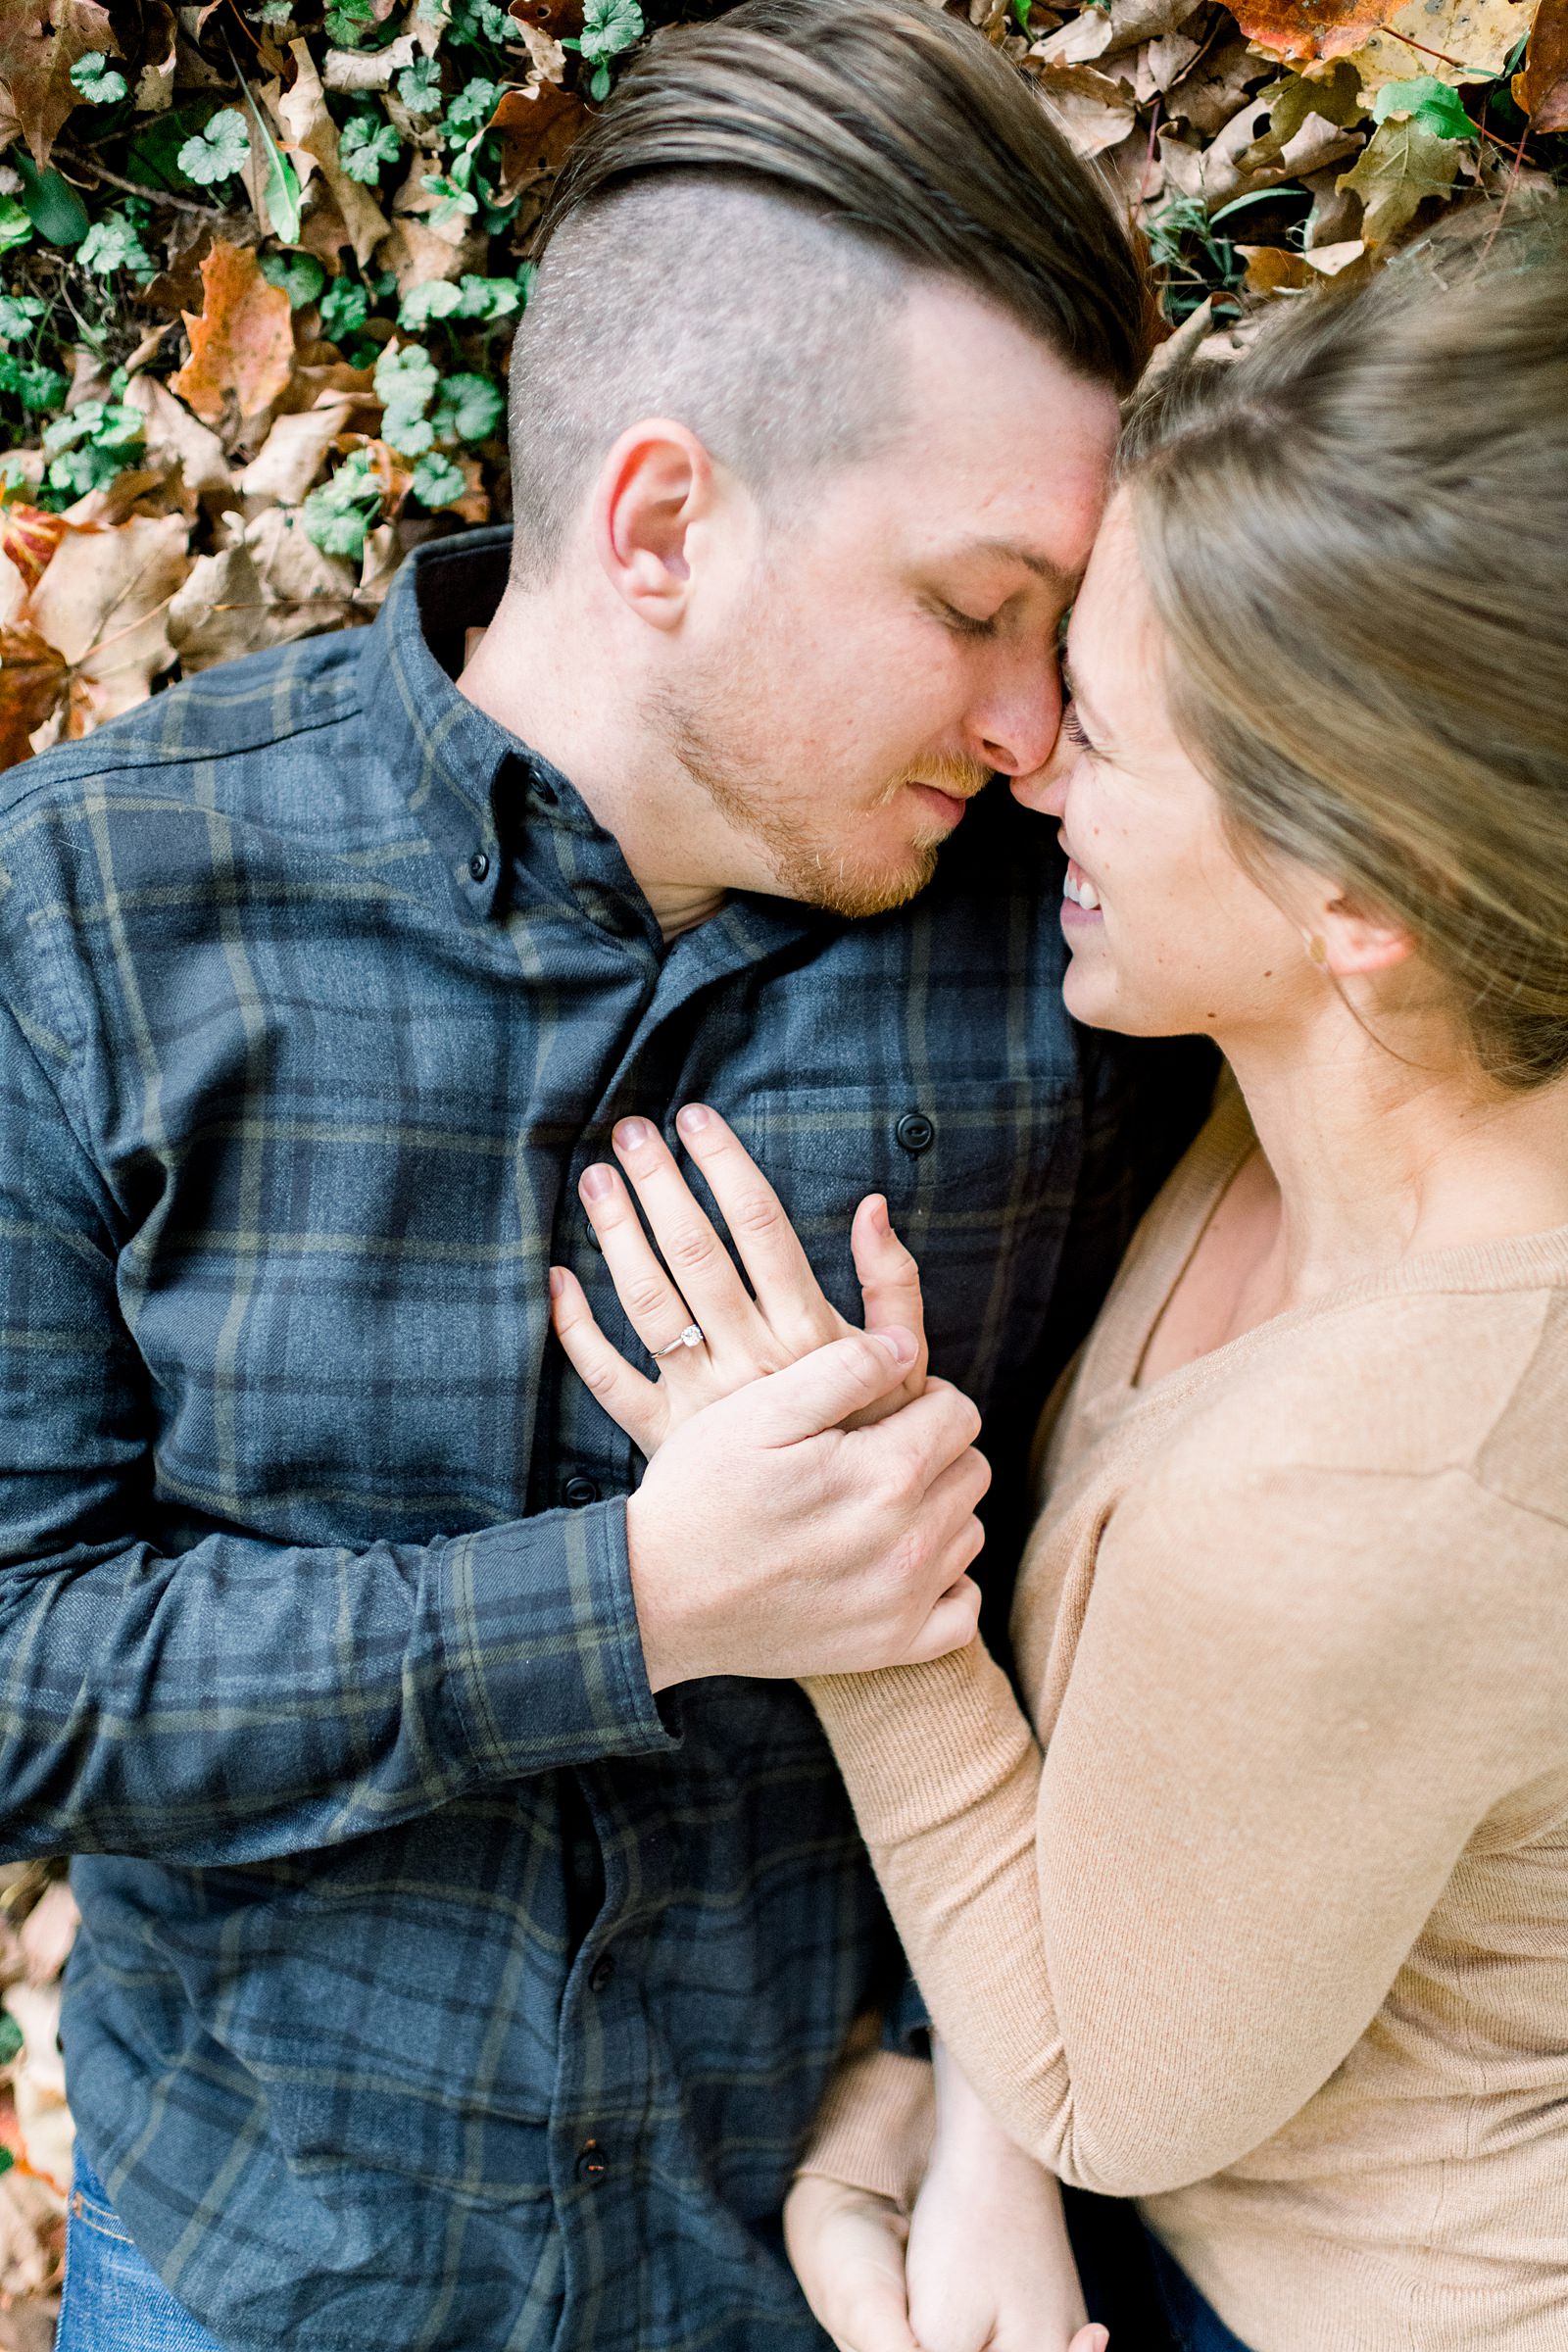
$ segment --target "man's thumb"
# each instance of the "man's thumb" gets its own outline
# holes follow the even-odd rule
[[[848,1335],[817,1349],[736,1396],[753,1407],[749,1417],[752,1434],[766,1445],[786,1446],[832,1429],[893,1390],[906,1376],[917,1352],[916,1337],[906,1329]]]

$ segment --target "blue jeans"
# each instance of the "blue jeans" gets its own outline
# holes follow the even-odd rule
[[[77,2144],[69,2209],[65,2278],[55,2352],[222,2352],[222,2348],[171,2294],[133,2243]]]

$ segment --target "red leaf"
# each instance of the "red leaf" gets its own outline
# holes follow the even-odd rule
[[[1520,73],[1513,77],[1510,90],[1534,132],[1546,133],[1568,129],[1568,0],[1541,0]]]
[[[69,668],[64,657],[27,623],[0,626],[0,768],[6,768],[26,759],[30,753],[30,735],[55,711],[68,686]]]

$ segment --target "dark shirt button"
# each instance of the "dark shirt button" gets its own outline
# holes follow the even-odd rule
[[[488,855],[482,851],[478,851],[470,858],[468,869],[472,879],[476,884],[484,882],[490,869],[490,860]]]
[[[607,1990],[615,1973],[615,1962],[612,1954],[607,1952],[599,1955],[590,1968],[588,1979],[589,1989],[596,1994],[600,1994]]]
[[[578,1509],[599,1499],[599,1488],[595,1481],[579,1473],[566,1479],[563,1488],[563,1494],[565,1504]]]
[[[586,1241],[596,1251],[603,1254],[603,1247],[598,1235],[591,1222],[584,1218],[583,1223],[583,1234]]]
[[[585,2143],[576,2160],[576,2171],[579,2178],[589,2183],[596,2184],[608,2175],[609,2165],[605,2152],[597,2140],[591,2138]]]
[[[935,1138],[935,1124],[925,1115],[918,1112],[906,1113],[898,1122],[895,1131],[899,1144],[911,1154],[919,1155],[929,1149]]]

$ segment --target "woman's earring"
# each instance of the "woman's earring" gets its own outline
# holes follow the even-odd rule
[[[1309,960],[1316,966],[1322,967],[1327,965],[1327,950],[1326,943],[1321,935],[1303,931],[1302,936],[1305,952]]]

